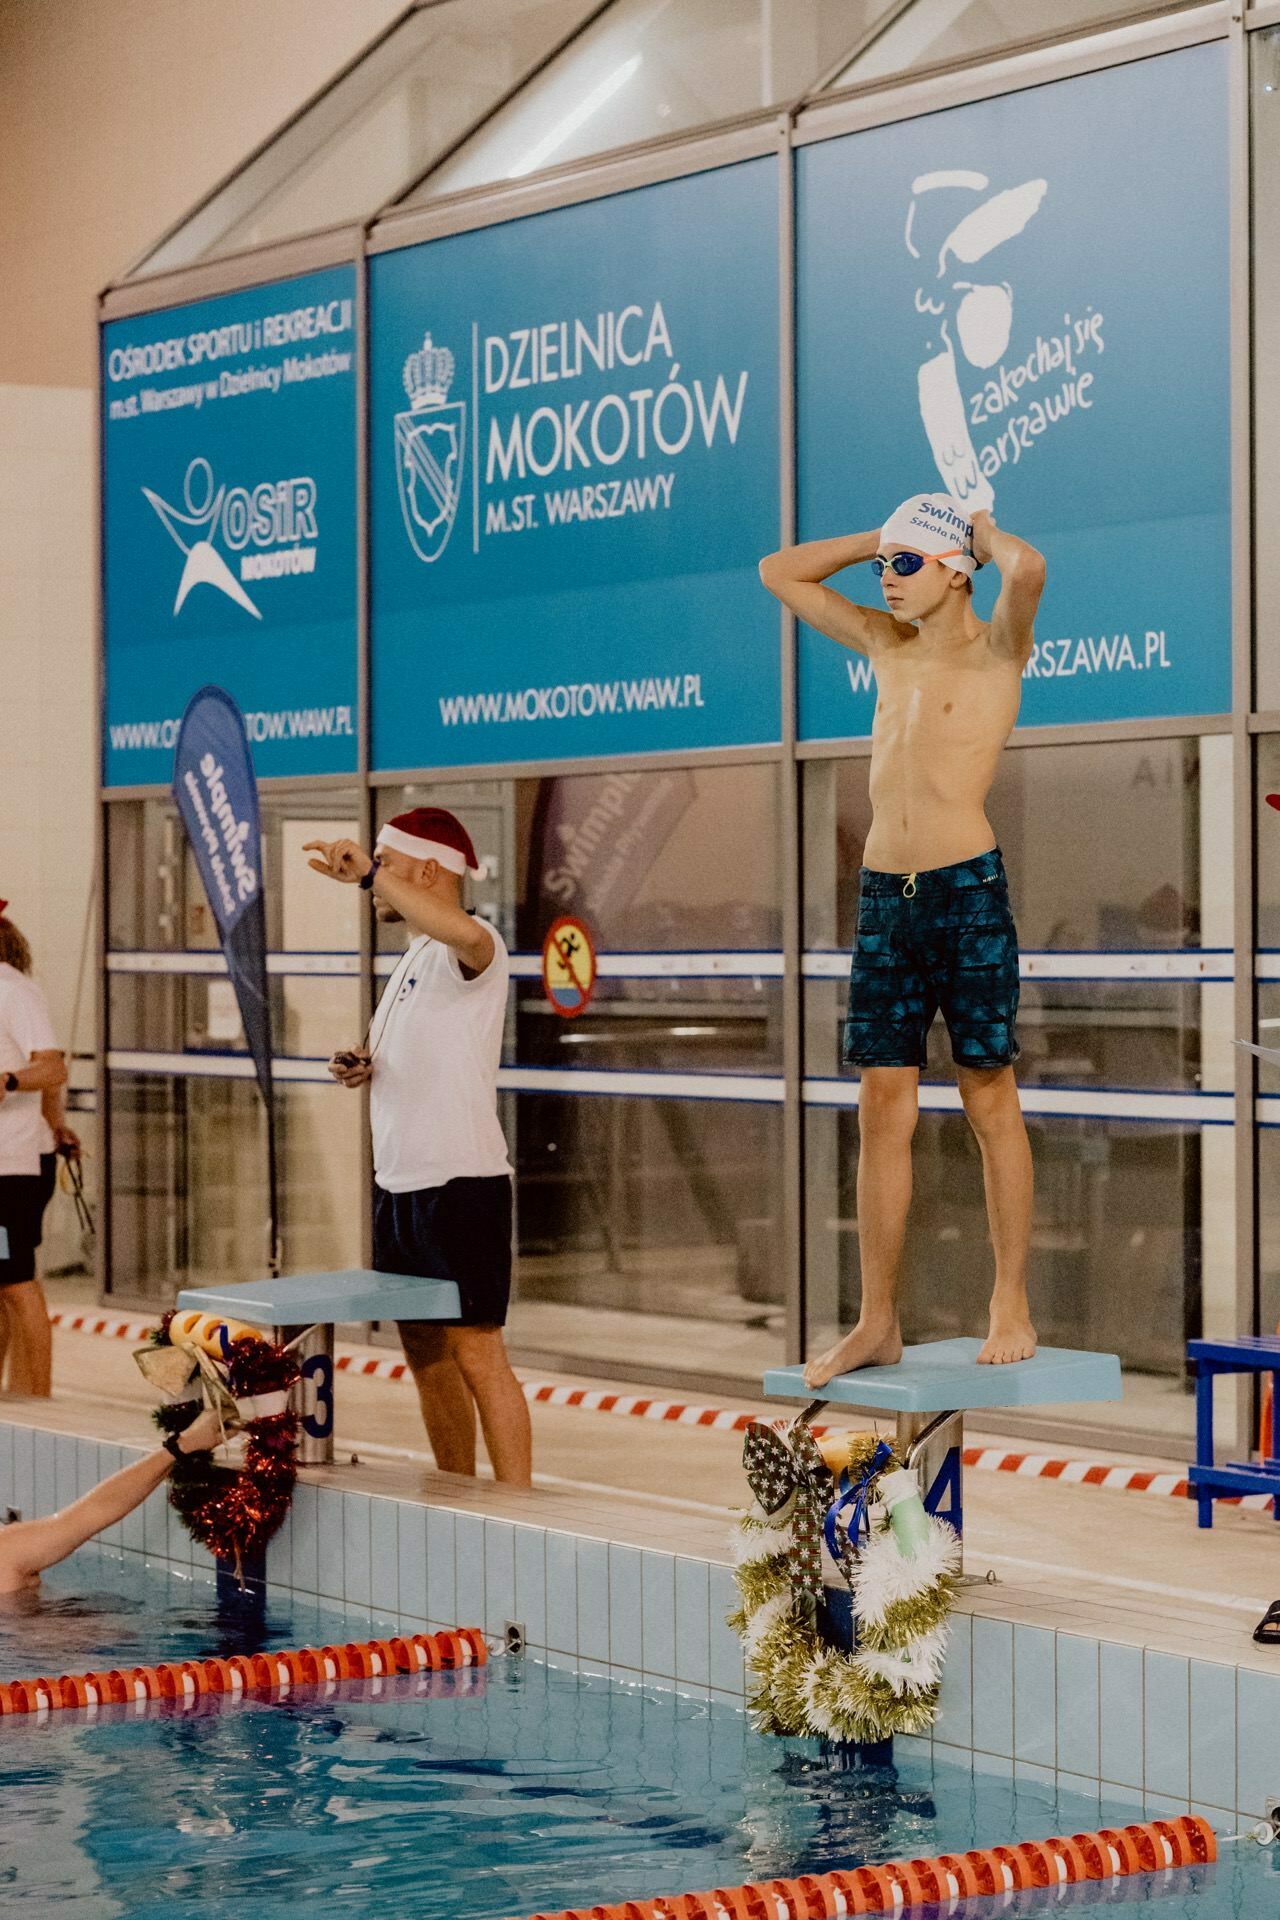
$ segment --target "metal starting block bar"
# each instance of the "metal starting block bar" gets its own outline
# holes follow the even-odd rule
[[[809,1422],[829,1403],[869,1413],[894,1414],[896,1421],[895,1449],[906,1465],[918,1468],[926,1510],[947,1520],[963,1534],[963,1424],[965,1411],[1121,1400],[1122,1388],[1118,1355],[1042,1347],[1030,1360],[998,1365],[980,1365],[976,1359],[983,1343],[979,1339],[959,1338],[907,1347],[897,1365],[870,1367],[837,1376],[815,1392],[805,1386],[802,1365],[773,1369],[763,1375],[765,1397],[805,1401],[801,1418]]]
[[[333,1460],[334,1410],[334,1324],[378,1320],[450,1322],[459,1319],[461,1308],[456,1283],[433,1278],[393,1275],[360,1269],[282,1276],[218,1287],[182,1290],[176,1303],[179,1310],[193,1310],[270,1329],[272,1341],[281,1346],[294,1341],[303,1376],[293,1391],[300,1424],[297,1458],[300,1464],[325,1464]]]

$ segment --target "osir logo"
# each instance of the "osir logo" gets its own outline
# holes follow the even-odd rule
[[[240,582],[314,573],[317,548],[300,542],[317,540],[316,482],[307,475],[247,487],[215,485],[211,462],[199,455],[190,461],[183,482],[184,509],[176,508],[146,485],[140,490],[185,558],[173,607],[175,618],[195,587],[207,583],[258,620],[263,615]],[[239,558],[239,578],[215,543],[216,539]]]
[[[421,351],[410,354],[404,364],[404,384],[411,410],[394,416],[397,486],[406,532],[416,554],[425,563],[435,562],[445,549],[457,515],[465,459],[466,429],[466,403],[447,399],[454,372],[454,357],[447,348],[436,347],[427,331]]]

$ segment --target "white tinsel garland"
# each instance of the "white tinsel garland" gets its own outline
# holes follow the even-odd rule
[[[865,1625],[873,1627],[882,1623],[889,1608],[898,1603],[914,1599],[944,1579],[954,1578],[960,1567],[960,1543],[952,1528],[934,1514],[928,1517],[928,1536],[910,1559],[903,1556],[889,1526],[875,1527],[859,1552],[850,1582],[855,1612]]]
[[[789,1524],[774,1524],[762,1516],[757,1519],[755,1512],[744,1515],[738,1531],[732,1541],[734,1564],[742,1566],[789,1553],[793,1543],[793,1533]]]
[[[918,1692],[933,1686],[940,1680],[949,1633],[944,1624],[917,1637],[902,1651],[883,1651],[860,1646],[854,1654],[854,1664],[867,1678],[884,1680],[898,1696],[909,1690]]]
[[[765,1636],[791,1614],[793,1601],[789,1590],[783,1590],[767,1599],[752,1613],[747,1623],[742,1638],[748,1655],[754,1654]]]

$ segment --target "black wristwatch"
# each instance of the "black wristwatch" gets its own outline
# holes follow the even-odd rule
[[[4,1085],[6,1092],[13,1093],[21,1090],[17,1072],[10,1070],[5,1073]]]
[[[360,889],[368,891],[372,889],[375,877],[381,865],[380,861],[375,855],[366,873],[360,878],[358,885]]]
[[[176,1433],[168,1436],[162,1443],[163,1450],[170,1454],[175,1461],[187,1457],[185,1452],[179,1445],[180,1435]]]

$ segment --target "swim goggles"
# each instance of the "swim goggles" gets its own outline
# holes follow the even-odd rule
[[[909,551],[902,551],[887,559],[877,556],[870,562],[877,579],[882,578],[887,567],[901,577],[908,577],[921,570],[927,558],[942,560],[957,556],[972,558],[965,549],[952,549],[940,554],[930,555]]]

